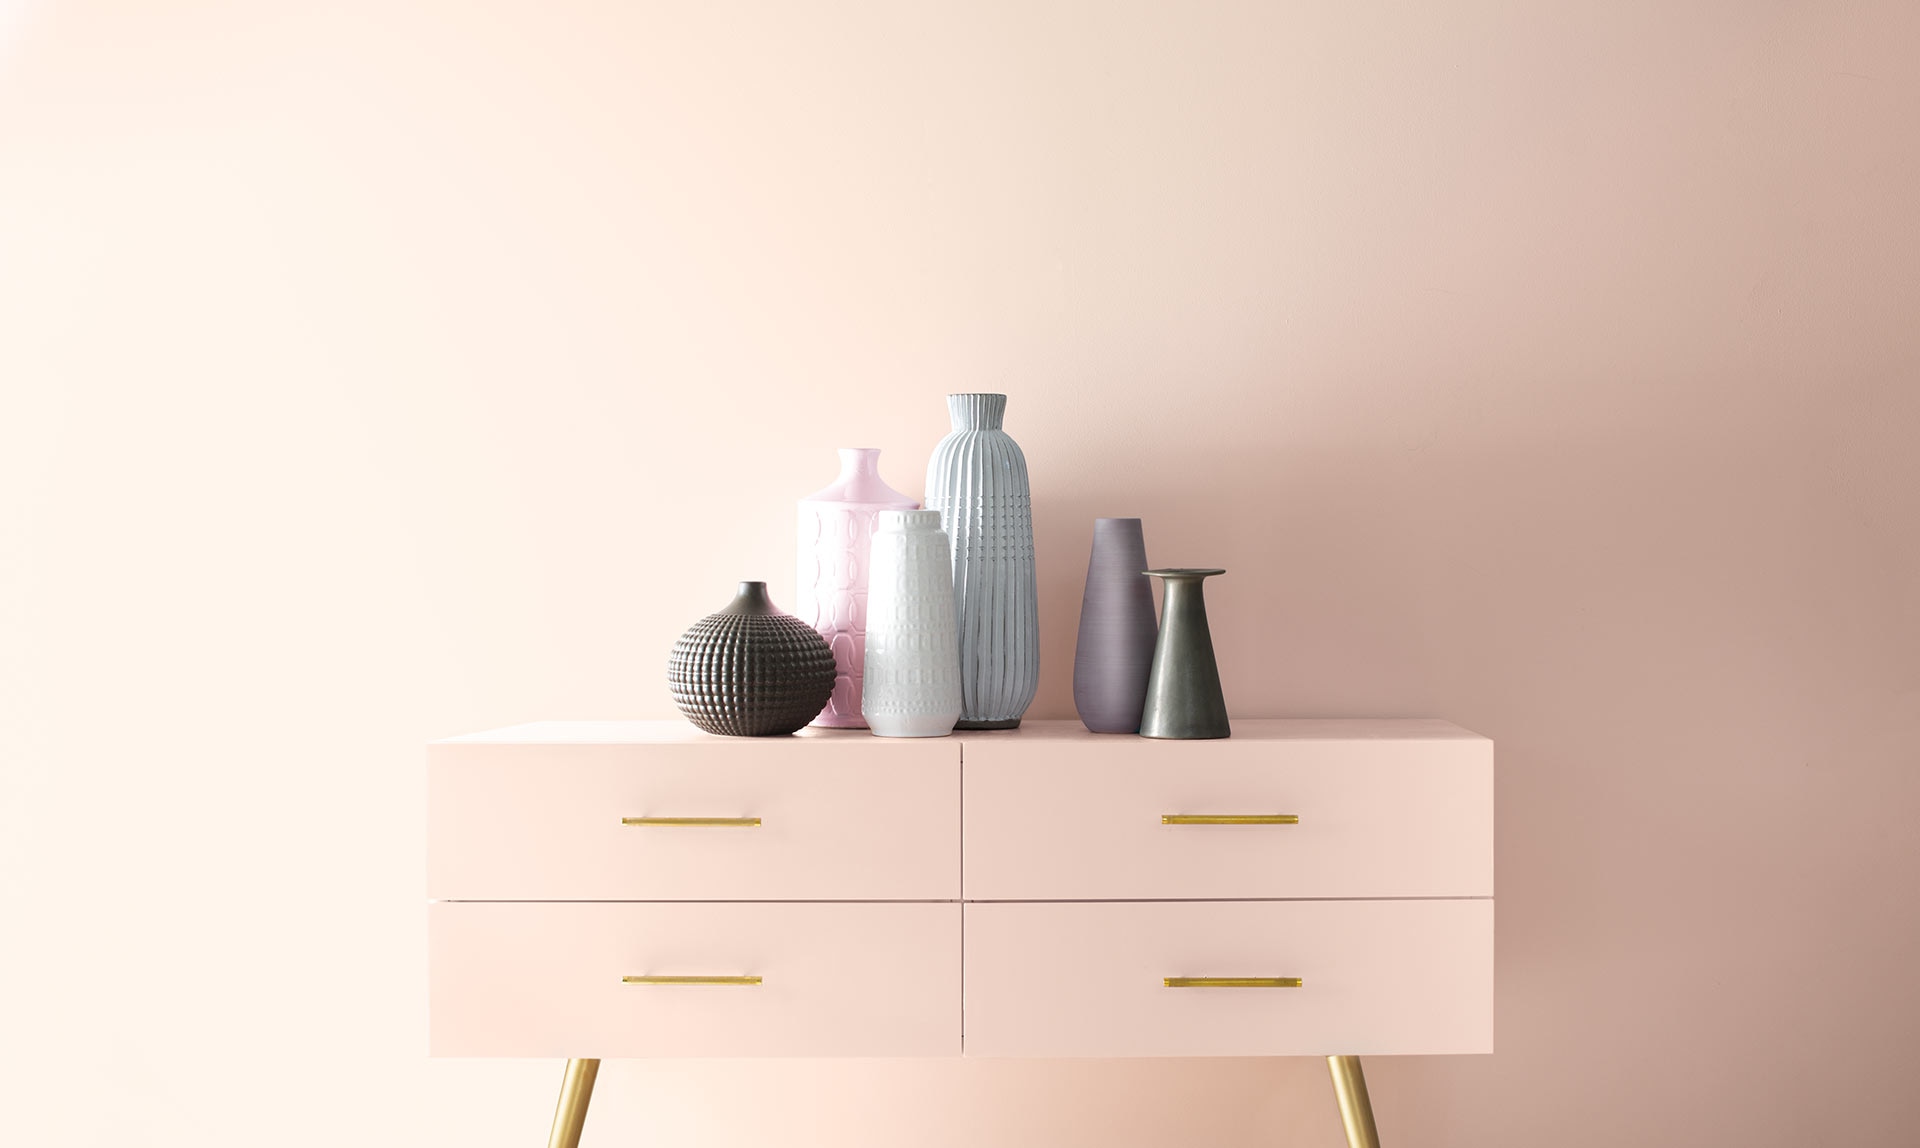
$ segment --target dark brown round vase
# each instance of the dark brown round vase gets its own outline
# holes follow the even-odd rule
[[[726,608],[695,623],[676,642],[669,658],[668,679],[674,702],[689,722],[710,733],[733,736],[769,736],[790,734],[810,723],[828,703],[836,681],[836,661],[828,644],[813,627],[773,606],[764,582],[741,582],[736,598]]]

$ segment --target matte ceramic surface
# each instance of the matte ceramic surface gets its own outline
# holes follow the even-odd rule
[[[866,674],[862,709],[874,734],[887,737],[939,737],[950,733],[961,711],[958,635],[953,593],[951,551],[938,511],[881,511],[873,544]]]
[[[968,904],[965,908],[965,1041],[968,1055],[1045,1057],[1269,1056],[1480,1053],[1492,1052],[1494,906],[1491,900],[1377,900],[1361,901]],[[1167,988],[1165,977],[1299,977],[1298,988]]]
[[[912,742],[816,728],[782,740],[729,739],[665,721],[540,723],[436,742],[430,751],[430,855],[432,1048],[440,1056],[1147,1056],[1486,1052],[1491,1037],[1492,899],[1491,743],[1439,720],[1247,720],[1231,741],[1158,741],[1091,734],[1078,722],[1034,721],[1016,730]],[[1164,976],[1302,976],[1301,989],[1165,989]],[[1298,825],[1166,826],[1163,814],[1297,814]],[[618,978],[628,975],[762,975],[762,986],[628,986]],[[757,828],[628,827],[626,816],[762,817]]]
[[[961,907],[956,904],[842,904],[440,903],[429,913],[430,1045],[435,1056],[572,1057],[954,1056],[960,1052]],[[677,986],[624,984],[626,975],[758,975],[761,985]]]
[[[968,740],[965,747],[965,874],[967,898],[1038,900],[1442,896],[1484,897],[1493,894],[1493,744],[1445,722],[1402,719],[1327,721],[1244,719],[1230,740],[1190,742],[1108,737],[1087,733],[1075,722],[1032,722],[1015,734]],[[1296,825],[1162,825],[1166,814],[1293,814]]]
[[[429,746],[428,885],[433,898],[484,900],[656,900],[955,899],[960,892],[959,753],[954,743],[889,743],[860,732],[809,731],[788,739],[727,739],[701,733],[681,721],[626,723],[552,723],[523,728],[523,741],[449,741]],[[758,827],[629,826],[625,817],[760,817]]]
[[[947,396],[953,430],[936,447],[926,472],[927,508],[940,511],[953,548],[954,587],[959,633],[963,708],[957,729],[1016,728],[1037,690],[1039,666],[1038,604],[1029,482],[1025,454],[1001,426],[1007,399],[1003,394],[956,394]]]
[[[1136,733],[1140,726],[1158,630],[1149,578],[1142,523],[1139,518],[1100,518],[1095,520],[1075,653],[1073,685],[1076,711],[1090,732]]]
[[[732,736],[787,735],[804,726],[820,712],[835,686],[835,658],[825,639],[806,624],[774,607],[764,582],[741,582],[735,599],[724,609],[695,623],[676,642],[669,657],[668,680],[675,704],[687,719],[707,732]]]
[[[1165,739],[1218,739],[1230,737],[1231,730],[1204,603],[1204,578],[1226,573],[1222,569],[1173,568],[1146,571],[1164,582],[1164,596],[1159,634],[1154,654],[1140,728],[1141,736]]]
[[[887,485],[878,472],[878,448],[840,448],[841,471],[833,483],[801,500],[798,507],[797,568],[794,614],[826,637],[836,659],[836,683],[831,698],[811,724],[839,728],[859,728],[865,724],[861,712],[864,641],[868,606],[870,541],[880,511],[915,508],[919,502]]]

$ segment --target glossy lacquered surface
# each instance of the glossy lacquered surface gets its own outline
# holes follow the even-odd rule
[[[961,907],[957,904],[841,904],[441,903],[430,907],[431,1052],[440,1056],[565,1057],[952,1056],[961,1052]],[[623,977],[651,975],[758,975],[757,985],[625,984]]]
[[[960,897],[960,753],[952,740],[899,743],[852,732],[820,731],[779,739],[734,739],[700,734],[682,723],[637,722],[528,727],[525,733],[441,742],[429,747],[429,896],[443,900],[952,900]],[[628,825],[629,818],[744,818],[759,817],[758,827]]]
[[[1240,719],[1230,740],[1179,742],[1087,734],[1075,723],[1030,723],[1030,729],[966,742],[965,894],[968,899],[1138,899],[1492,896],[1493,743],[1442,721],[1296,721]],[[1209,826],[1162,824],[1165,815],[1291,814],[1298,824]]]
[[[1047,1057],[1218,1056],[1469,1053],[1492,1051],[1493,902],[1487,900],[968,904],[965,908],[966,1051],[969,1055]],[[1171,988],[1165,978],[1299,978],[1298,988]]]

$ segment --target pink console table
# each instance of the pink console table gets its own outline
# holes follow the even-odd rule
[[[1377,1145],[1360,1055],[1486,1053],[1493,1047],[1493,752],[1489,740],[1438,720],[1237,720],[1227,741],[1161,741],[1086,733],[1077,723],[1034,721],[1017,730],[908,741],[823,729],[771,740],[715,738],[680,722],[538,723],[436,742],[429,749],[430,1030],[434,1056],[563,1057],[568,1063],[550,1146],[576,1148],[601,1057],[1005,1056],[1009,1057],[1328,1056],[1350,1145]]]

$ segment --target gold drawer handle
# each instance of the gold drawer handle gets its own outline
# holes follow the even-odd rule
[[[757,986],[762,984],[762,977],[755,975],[731,976],[667,975],[629,975],[622,977],[622,983],[632,985]]]
[[[1163,981],[1164,986],[1170,988],[1297,988],[1302,987],[1302,979],[1298,977],[1166,977]]]
[[[1293,814],[1164,814],[1161,819],[1162,825],[1298,825],[1299,817]]]
[[[629,826],[710,827],[758,827],[763,823],[760,817],[622,817],[621,824]]]

